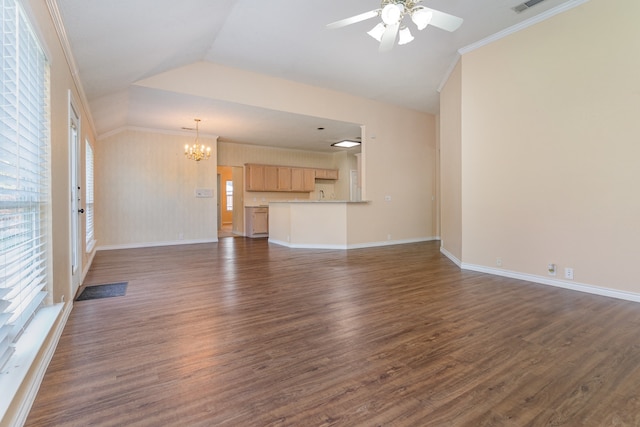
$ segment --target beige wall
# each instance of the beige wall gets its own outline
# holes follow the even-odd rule
[[[634,267],[640,257],[640,200],[638,196],[640,145],[640,123],[636,117],[640,108],[640,27],[636,22],[640,12],[640,2],[633,0],[591,1],[520,32],[464,55],[462,59],[461,157],[462,165],[462,259],[464,264],[496,268],[496,257],[502,257],[502,269],[547,278],[547,263],[556,263],[560,269],[557,279],[562,280],[564,267],[574,268],[574,283],[640,294],[640,285]],[[443,179],[454,179],[458,172],[443,162]],[[458,144],[443,131],[443,148]]]
[[[184,145],[193,143],[193,136],[161,133],[137,130],[126,130],[99,140],[97,144],[96,182],[97,226],[96,232],[100,248],[153,245],[217,240],[216,186],[216,158],[215,139],[200,136],[202,143],[212,148],[213,153],[210,159],[198,162],[184,158]],[[197,187],[212,190],[213,198],[198,198],[194,195]]]
[[[441,248],[458,263],[462,260],[462,208],[461,199],[462,195],[461,132],[462,118],[461,114],[462,94],[461,80],[462,76],[462,65],[459,61],[441,92],[440,106],[441,110],[440,117],[440,168],[442,172],[440,178],[440,199],[441,205],[440,226]]]
[[[354,153],[344,151],[334,154],[336,164],[335,168],[339,169],[339,180],[335,182],[335,187],[333,193],[329,194],[325,191],[325,195],[331,196],[338,200],[350,200],[351,194],[350,188],[351,176],[351,170],[357,170],[357,159]]]
[[[343,121],[363,124],[363,180],[366,186],[364,197],[372,202],[360,211],[359,225],[349,230],[350,245],[368,242],[407,241],[429,239],[435,235],[432,194],[435,183],[435,120],[434,116],[333,91],[240,70],[202,62],[180,68],[140,81],[138,85],[283,111]],[[385,201],[386,195],[391,196],[391,201]]]

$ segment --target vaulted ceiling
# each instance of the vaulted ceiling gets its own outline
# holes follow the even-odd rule
[[[193,117],[201,117],[201,132],[219,135],[220,140],[270,145],[299,146],[302,138],[309,149],[326,150],[327,140],[353,137],[354,132],[359,133],[358,125],[324,120],[146,88],[135,85],[139,80],[201,60],[344,92],[429,113],[437,113],[439,106],[439,87],[456,59],[459,50],[541,14],[585,0],[545,0],[521,13],[512,10],[523,0],[423,0],[422,5],[464,18],[464,23],[457,31],[450,33],[431,26],[420,32],[412,28],[416,40],[406,45],[396,46],[389,52],[379,53],[377,42],[366,33],[380,20],[375,18],[339,29],[328,30],[325,24],[380,7],[380,0],[328,0],[308,2],[296,0],[92,0],[56,0],[66,33],[98,135],[103,135],[125,127],[140,127],[172,131],[193,126]],[[325,127],[328,131],[319,138],[316,128]]]

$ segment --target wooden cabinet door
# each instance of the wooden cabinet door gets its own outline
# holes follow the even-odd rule
[[[305,168],[291,168],[291,191],[306,192],[311,192],[315,190],[315,169]]]
[[[252,235],[261,234],[268,234],[268,209],[256,209],[253,213],[253,219],[252,224],[253,226]]]
[[[326,179],[335,180],[339,179],[338,178],[338,172],[340,172],[336,169],[331,169],[326,171]]]
[[[304,186],[304,168],[291,168],[291,190],[294,191],[301,191],[299,192],[305,191]]]
[[[277,167],[278,181],[278,191],[292,191],[292,168],[288,167]]]
[[[262,165],[256,165],[248,164],[245,165],[246,179],[246,187],[247,191],[265,191],[265,167]]]
[[[318,179],[337,180],[338,178],[338,170],[336,169],[316,169],[315,172],[315,178]]]
[[[291,168],[291,190],[294,191],[303,191],[303,169],[301,168]]]
[[[264,166],[265,173],[264,174],[265,178],[264,179],[265,184],[264,187],[264,191],[278,191],[278,166],[270,166],[266,165],[268,166]]]
[[[307,192],[311,192],[315,190],[315,170],[311,169],[305,169],[307,168],[303,169],[303,191]]]

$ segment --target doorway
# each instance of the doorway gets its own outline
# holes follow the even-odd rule
[[[244,184],[244,177],[243,167],[231,166],[217,166],[218,222],[218,237],[232,237],[243,236],[244,224],[243,206],[244,202],[243,192]]]
[[[225,166],[218,166],[217,170],[218,196],[218,237],[233,237],[233,221],[234,199],[234,192],[233,171],[231,167]]]

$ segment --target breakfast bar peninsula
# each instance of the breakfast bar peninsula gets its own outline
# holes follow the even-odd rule
[[[323,200],[293,200],[291,201],[273,201],[269,203],[269,242],[293,248],[311,248],[348,249],[355,246],[350,239],[350,235],[359,228],[358,225],[364,216],[364,209],[369,202],[365,201]]]

